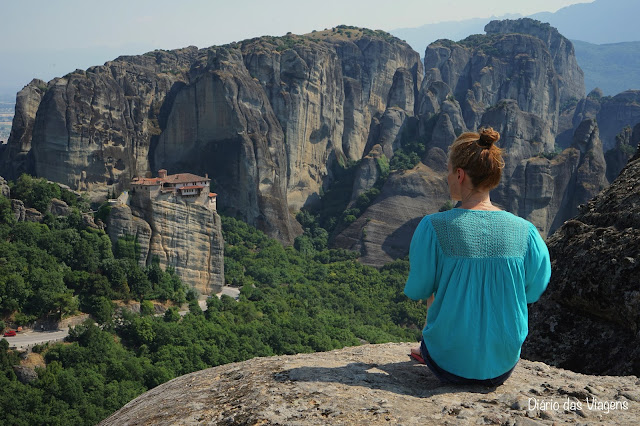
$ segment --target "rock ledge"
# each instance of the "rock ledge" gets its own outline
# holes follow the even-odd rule
[[[408,354],[412,344],[396,343],[345,348],[329,352],[254,359],[240,363],[229,364],[185,375],[148,391],[103,421],[101,425],[238,424],[484,424],[523,425],[570,423],[637,424],[640,420],[640,382],[636,376],[589,376],[547,366],[543,363],[521,360],[510,379],[498,388],[444,386],[423,366],[409,360]],[[564,407],[565,402],[573,403],[571,407]]]

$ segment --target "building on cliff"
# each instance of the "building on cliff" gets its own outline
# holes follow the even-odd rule
[[[141,266],[148,265],[153,259],[157,259],[163,268],[172,267],[183,282],[205,295],[218,293],[224,284],[224,242],[221,230],[221,219],[217,213],[216,202],[217,194],[210,192],[210,180],[207,175],[203,177],[189,173],[183,173],[168,175],[166,170],[162,169],[155,178],[137,177],[130,182],[130,191],[125,191],[115,200],[109,200],[111,207],[107,227],[108,234],[114,244],[123,236],[134,236],[140,247],[140,256],[138,261]]]
[[[217,207],[216,201],[217,197],[216,193],[210,192],[210,180],[207,174],[203,177],[188,173],[183,173],[171,175],[167,175],[167,170],[159,169],[157,178],[151,178],[135,177],[130,184],[132,196],[143,196],[151,198],[160,198],[164,196],[172,196],[164,198],[175,198],[176,201],[197,202],[215,211]]]

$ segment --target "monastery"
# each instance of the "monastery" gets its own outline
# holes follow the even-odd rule
[[[137,198],[162,199],[177,201],[202,204],[213,210],[217,210],[216,202],[217,194],[210,191],[210,180],[207,174],[203,177],[188,173],[184,173],[167,175],[167,170],[160,169],[156,178],[135,177],[130,184],[130,196]]]

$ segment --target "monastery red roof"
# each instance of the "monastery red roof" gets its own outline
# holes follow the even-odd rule
[[[209,193],[209,197],[216,197],[217,195],[217,193]]]
[[[188,173],[181,173],[179,174],[169,175],[161,179],[164,182],[170,184],[183,184],[195,182],[207,182],[211,179]]]

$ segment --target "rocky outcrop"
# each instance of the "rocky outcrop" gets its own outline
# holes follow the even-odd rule
[[[530,335],[523,349],[524,356],[576,371],[592,374],[640,374],[640,351],[637,342],[640,325],[640,295],[637,283],[640,271],[640,151],[612,184],[598,196],[581,207],[579,214],[567,222],[546,241],[551,255],[553,272],[547,291],[530,312]]]
[[[138,261],[140,265],[145,266],[149,258],[149,250],[151,235],[151,228],[149,224],[139,217],[133,215],[130,207],[127,205],[112,205],[107,222],[107,233],[115,246],[119,238],[128,236],[133,237],[140,248],[140,257]]]
[[[41,223],[44,217],[43,214],[34,208],[25,207],[24,202],[20,200],[16,199],[11,199],[11,207],[15,220],[20,222],[25,221],[30,222]]]
[[[24,384],[30,384],[38,379],[38,375],[34,368],[26,366],[14,365],[13,370],[16,376],[17,380]]]
[[[392,175],[385,184],[375,203],[365,210],[359,218],[334,239],[334,246],[358,251],[361,255],[359,260],[365,264],[379,267],[392,260],[406,255],[414,229],[425,214],[438,210],[448,198],[446,177],[420,162],[414,169]]]
[[[640,122],[640,90],[630,90],[621,93],[606,101],[601,103],[601,107],[597,117],[598,123],[604,144],[605,151],[615,147],[616,136],[626,127],[633,127]]]
[[[7,182],[1,175],[0,177],[0,195],[1,195],[7,198],[10,198],[10,189],[8,185],[7,186]]]
[[[639,143],[640,143],[640,123],[638,123],[633,130],[629,127],[625,127],[616,137],[616,143],[615,148],[605,152],[605,156],[607,175],[607,179],[611,182],[618,176],[620,172],[626,165],[629,160],[635,153]]]
[[[561,423],[585,423],[635,424],[639,421],[640,397],[637,377],[588,376],[550,367],[540,362],[520,361],[511,377],[499,388],[486,388],[474,386],[447,386],[440,383],[426,366],[410,361],[407,355],[413,344],[366,345],[328,352],[253,359],[249,361],[221,366],[185,375],[146,392],[103,421],[99,425],[240,424],[473,424],[545,425]]]
[[[355,201],[357,197],[373,187],[382,177],[383,172],[382,167],[386,167],[388,170],[388,160],[386,156],[383,152],[383,148],[379,145],[374,145],[371,151],[361,161],[356,172],[353,185],[351,201]]]
[[[497,105],[502,99],[512,99],[516,101],[520,109],[537,116],[547,123],[554,135],[557,129],[560,94],[558,85],[559,75],[553,64],[553,59],[545,43],[537,37],[525,34],[492,34],[471,36],[457,43],[447,40],[439,40],[428,46],[425,55],[426,83],[441,80],[450,88],[453,95],[460,104],[467,128],[475,130],[479,125],[481,114],[485,109]]]
[[[576,108],[573,121],[576,128],[583,119],[593,118],[597,120],[599,126],[605,152],[615,148],[617,143],[617,136],[627,127],[633,128],[636,124],[640,123],[640,90],[629,90],[612,97],[604,97],[592,92],[587,98],[580,101]]]
[[[172,267],[183,282],[200,293],[209,295],[219,292],[224,284],[224,242],[221,231],[221,220],[217,213],[198,203],[180,201],[167,194],[163,199],[141,201],[141,197],[132,197],[132,205],[114,205],[109,215],[107,231],[114,245],[120,237],[133,236],[140,247],[140,257],[138,261],[141,266],[149,265],[155,258],[163,268]]]
[[[499,34],[518,33],[532,35],[543,41],[546,45],[552,57],[554,68],[558,76],[560,100],[561,105],[567,102],[584,98],[585,94],[584,74],[577,62],[573,44],[549,24],[528,18],[522,18],[515,20],[495,20],[486,25],[484,29],[487,34]]]
[[[12,124],[11,133],[8,141],[1,153],[0,162],[0,169],[5,176],[11,180],[15,180],[23,173],[28,173],[32,171],[33,167],[31,151],[31,146],[34,126],[36,115],[42,99],[48,87],[44,81],[37,79],[33,79],[30,83],[21,90],[16,96],[15,113]]]
[[[53,198],[47,210],[55,216],[67,216],[71,213],[71,209],[67,204],[67,203],[59,199]]]
[[[608,102],[598,91],[591,92],[585,100],[583,74],[577,64],[572,43],[547,24],[529,19],[492,21],[485,29],[487,35],[475,35],[461,41],[439,40],[429,45],[425,53],[425,75],[415,106],[416,115],[409,120],[394,119],[396,129],[403,122],[404,126],[398,139],[386,143],[385,153],[391,158],[394,151],[411,141],[424,142],[429,153],[421,160],[434,171],[439,170],[443,179],[446,172],[446,151],[457,136],[466,131],[475,131],[478,127],[490,126],[502,133],[499,145],[503,150],[506,165],[501,183],[492,193],[492,198],[497,205],[533,222],[543,235],[548,235],[576,213],[578,205],[587,201],[608,184],[600,120],[594,122]],[[379,235],[366,249],[363,243],[371,234],[365,230],[365,223],[387,222],[389,206],[379,209],[377,205],[385,200],[380,196],[368,210],[335,241],[339,246],[361,251],[366,262],[374,264],[387,257],[379,255],[371,262],[365,252],[383,251],[384,237]],[[433,201],[422,209],[423,214],[433,213],[448,200],[446,190],[438,193],[423,192],[424,197]],[[394,234],[404,222],[393,221],[385,231],[388,235],[404,235],[396,253],[407,253],[411,232]],[[608,172],[611,177],[619,170],[626,157],[612,153]],[[629,93],[624,102],[637,105]],[[633,107],[624,113],[633,115]],[[613,125],[605,116],[607,127]],[[405,207],[400,202],[398,210]]]
[[[218,207],[228,210],[288,244],[302,231],[289,212],[318,200],[323,187],[331,181],[333,164],[363,157],[373,119],[379,120],[388,108],[396,108],[411,117],[422,74],[419,55],[403,42],[383,32],[349,27],[341,27],[304,36],[266,37],[200,50],[194,47],[170,51],[155,51],[139,56],[122,57],[100,66],[74,72],[46,84],[34,80],[19,94],[14,130],[0,163],[11,179],[23,170],[89,193],[94,200],[104,199],[109,186],[119,191],[128,188],[130,179],[161,168],[187,170],[202,175],[208,172],[220,194]]]

